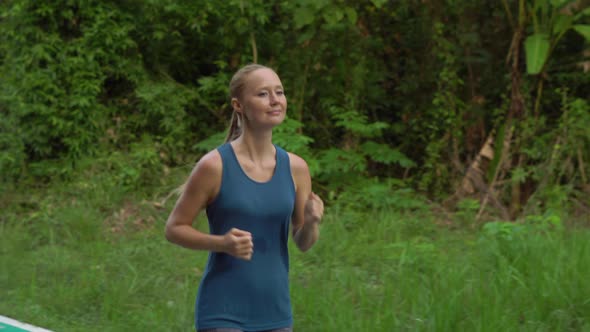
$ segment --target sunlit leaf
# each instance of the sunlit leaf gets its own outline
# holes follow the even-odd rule
[[[585,37],[587,41],[590,41],[590,25],[574,25],[573,29]]]
[[[526,63],[527,69],[527,73],[532,75],[540,73],[547,59],[550,47],[550,43],[547,35],[539,33],[538,34],[534,34],[526,38],[525,43]]]

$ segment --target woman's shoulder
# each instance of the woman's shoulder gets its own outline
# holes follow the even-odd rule
[[[306,161],[301,157],[296,154],[291,152],[287,152],[289,159],[292,172],[296,175],[299,174],[309,174],[309,168]]]
[[[204,176],[212,176],[216,175],[221,174],[222,166],[222,160],[219,150],[215,149],[210,151],[201,157],[196,164],[193,171],[193,174],[198,174]]]

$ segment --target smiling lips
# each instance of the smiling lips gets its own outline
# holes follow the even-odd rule
[[[267,112],[268,114],[273,115],[280,115],[282,111],[280,110],[275,110]]]

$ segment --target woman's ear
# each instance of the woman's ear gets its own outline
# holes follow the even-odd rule
[[[241,105],[237,98],[232,98],[231,100],[231,104],[234,111],[238,113],[240,113],[242,112]]]

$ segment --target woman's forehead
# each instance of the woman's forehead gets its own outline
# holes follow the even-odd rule
[[[247,78],[247,86],[254,89],[266,87],[283,87],[279,77],[273,70],[267,68],[263,68],[254,71],[249,74]]]

